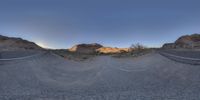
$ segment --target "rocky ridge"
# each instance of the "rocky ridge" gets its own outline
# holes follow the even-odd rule
[[[182,49],[180,48],[187,49],[200,49],[200,34],[196,34],[198,33],[190,35],[185,35],[180,37],[173,43],[168,43],[164,44],[162,48],[167,49]]]
[[[67,49],[71,52],[81,53],[88,54],[92,54],[96,53],[101,54],[110,54],[121,53],[128,52],[129,50],[129,48],[118,48],[114,47],[116,48],[110,47],[105,47],[97,43],[94,43],[90,44],[80,44],[76,45],[69,49]]]
[[[0,51],[4,51],[17,50],[42,50],[42,48],[33,42],[28,41],[20,38],[8,37],[0,35]]]

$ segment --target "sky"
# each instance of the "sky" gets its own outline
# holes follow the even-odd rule
[[[173,42],[179,37],[183,35],[195,33],[200,33],[200,0],[0,0],[0,35],[15,37],[20,37],[27,40],[32,41],[44,47],[49,48],[55,48],[60,49],[69,48],[75,44],[84,43],[99,43],[106,46],[119,47],[130,47],[131,44],[139,43],[149,47],[161,47],[164,43]]]

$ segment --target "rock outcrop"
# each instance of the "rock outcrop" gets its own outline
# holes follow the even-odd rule
[[[169,49],[175,48],[175,43],[165,43],[162,48]]]
[[[168,49],[175,49],[179,48],[190,49],[200,49],[200,34],[191,34],[193,35],[188,35],[182,36],[175,41],[175,43],[168,43],[163,45],[163,48]]]
[[[89,54],[96,53],[96,50],[104,46],[101,45],[96,43],[92,43],[94,44],[80,44],[76,45],[69,49],[70,52],[82,53]]]
[[[100,54],[111,54],[122,53],[129,52],[129,48],[117,48],[107,47],[103,47],[102,45],[95,43],[91,44],[82,44],[76,45],[69,49],[70,52],[82,53],[87,54],[95,54],[93,53]]]
[[[125,53],[129,52],[129,48],[117,48],[107,47],[103,47],[98,49],[97,48],[97,52],[103,54],[114,54],[121,53]]]
[[[41,50],[43,49],[34,43],[26,40],[24,40],[20,38],[7,37],[5,36],[0,35],[0,51],[16,50]]]

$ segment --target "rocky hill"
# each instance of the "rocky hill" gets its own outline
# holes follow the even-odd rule
[[[182,36],[179,38],[173,43],[167,43],[163,45],[163,48],[168,49],[175,49],[179,48],[194,49],[200,49],[200,34],[194,34],[190,35],[186,35]]]
[[[117,48],[109,47],[105,47],[101,45],[96,43],[91,43],[93,44],[80,44],[76,45],[69,49],[70,52],[82,53],[87,54],[99,53],[100,54],[107,54],[122,53],[127,52],[130,50],[127,48]]]
[[[107,47],[103,47],[101,48],[100,48],[96,50],[98,53],[105,54],[111,54],[124,53],[129,52],[129,48],[117,48]]]
[[[70,52],[83,53],[88,54],[95,53],[97,49],[102,48],[100,47],[104,47],[102,45],[95,43],[91,44],[80,44],[76,45],[69,49]]]
[[[26,40],[24,40],[20,38],[8,37],[0,35],[0,51],[16,50],[41,50],[43,49],[34,43]]]

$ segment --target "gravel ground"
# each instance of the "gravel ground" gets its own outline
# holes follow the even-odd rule
[[[42,51],[30,51],[32,50],[28,51],[24,51],[20,50],[21,51],[0,51],[0,59],[4,59],[15,58],[28,56],[36,54]]]
[[[200,66],[197,66],[179,63],[168,59],[162,56],[157,53],[153,53],[145,55],[140,57],[134,58],[115,58],[108,56],[100,56],[93,59],[80,62],[69,60],[65,60],[62,58],[53,54],[47,53],[47,54],[40,56],[33,57],[28,59],[21,60],[5,61],[0,61],[0,100],[200,100]]]

